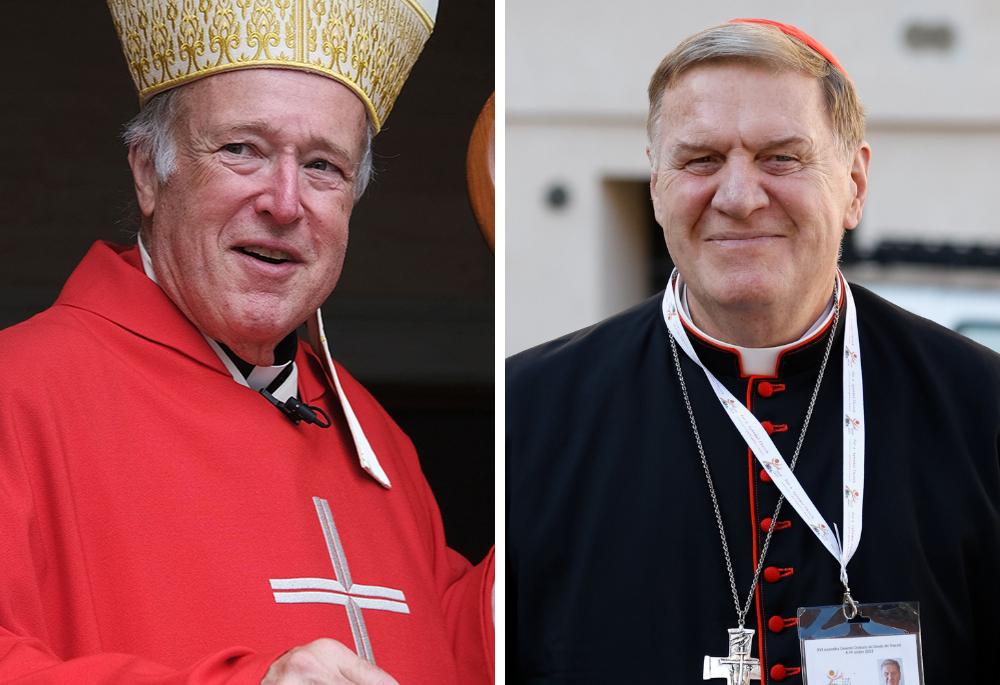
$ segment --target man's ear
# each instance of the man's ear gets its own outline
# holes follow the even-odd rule
[[[128,159],[133,175],[135,190],[138,203],[143,216],[148,217],[154,213],[159,186],[159,179],[156,172],[155,165],[148,155],[142,154],[137,150],[137,146],[133,145],[129,150]]]
[[[653,162],[650,146],[646,145],[646,153],[651,165],[650,193],[654,211],[654,217],[658,224],[662,226],[661,215],[661,208],[658,194],[656,188],[658,180],[658,171],[657,167]]]
[[[868,173],[871,154],[871,149],[867,141],[862,141],[853,158],[850,173],[852,192],[851,201],[845,216],[843,229],[853,229],[859,224],[866,199],[868,186]]]

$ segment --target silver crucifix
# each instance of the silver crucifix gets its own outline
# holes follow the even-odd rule
[[[729,657],[715,657],[705,656],[704,661],[703,680],[725,678],[728,685],[749,685],[751,680],[761,680],[759,659],[750,657],[752,642],[756,630],[744,628],[729,629]]]

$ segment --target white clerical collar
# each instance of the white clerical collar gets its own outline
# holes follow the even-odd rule
[[[156,277],[149,254],[145,247],[140,234],[138,237],[138,245],[140,252],[141,260],[145,274],[156,284],[160,285]]]
[[[798,346],[826,327],[832,319],[834,311],[834,304],[832,296],[826,309],[805,334],[795,341],[781,346],[762,348],[747,348],[717,340],[703,331],[694,324],[689,310],[686,287],[679,274],[675,286],[675,299],[679,304],[678,309],[681,319],[685,325],[703,339],[719,347],[734,350],[738,355],[742,376],[755,376],[776,377],[778,373],[777,365],[782,353]]]
[[[293,364],[291,374],[271,394],[280,401],[284,402],[298,393],[297,386],[297,368],[293,359],[287,363],[271,366],[255,366],[248,375],[244,375],[229,356],[216,341],[202,332],[202,334],[228,370],[235,381],[258,392],[268,387],[274,380],[289,364]],[[160,285],[156,277],[151,260],[140,235],[137,240],[144,272],[155,284]]]

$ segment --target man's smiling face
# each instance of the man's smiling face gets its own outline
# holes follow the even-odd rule
[[[670,254],[687,285],[689,298],[706,311],[752,312],[768,307],[790,305],[805,294],[832,290],[842,232],[857,225],[861,210],[851,172],[855,160],[844,160],[839,151],[819,79],[806,74],[728,63],[698,66],[684,73],[663,95],[659,142],[651,185],[655,215],[663,230]]]
[[[250,363],[266,364],[275,344],[304,321],[329,296],[339,277],[346,249],[357,172],[364,152],[366,117],[362,101],[341,83],[315,74],[281,69],[247,69],[215,75],[187,85],[178,100],[174,131],[177,153],[175,170],[166,183],[159,182],[150,164],[132,160],[141,210],[148,219],[147,244],[158,281],[170,298],[200,330],[225,343]]]

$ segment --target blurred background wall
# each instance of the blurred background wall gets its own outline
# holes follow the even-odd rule
[[[827,46],[848,70],[869,113],[867,138],[873,149],[868,200],[860,226],[846,236],[843,268],[849,279],[866,285],[894,302],[1000,348],[1000,169],[1000,5],[992,0],[843,0],[834,4],[791,0],[717,0],[695,3],[672,0],[546,0],[506,0],[506,355],[596,322],[663,289],[672,266],[649,201],[649,165],[644,152],[648,79],[662,58],[684,38],[699,29],[737,17],[763,17],[797,25]]]
[[[475,119],[494,87],[494,4],[488,0],[441,1],[436,28],[375,144],[376,177],[352,217],[350,245],[342,278],[324,310],[333,355],[377,397],[415,443],[444,515],[449,544],[478,562],[493,540],[494,409],[493,404],[494,311],[494,259],[474,223],[466,193],[465,154]],[[96,239],[133,244],[133,231],[122,220],[134,191],[119,131],[139,107],[105,2],[96,1],[5,2],[5,33],[12,59],[0,74],[0,190],[5,210],[0,232],[6,267],[0,271],[0,328],[22,320],[52,304],[66,278]]]

